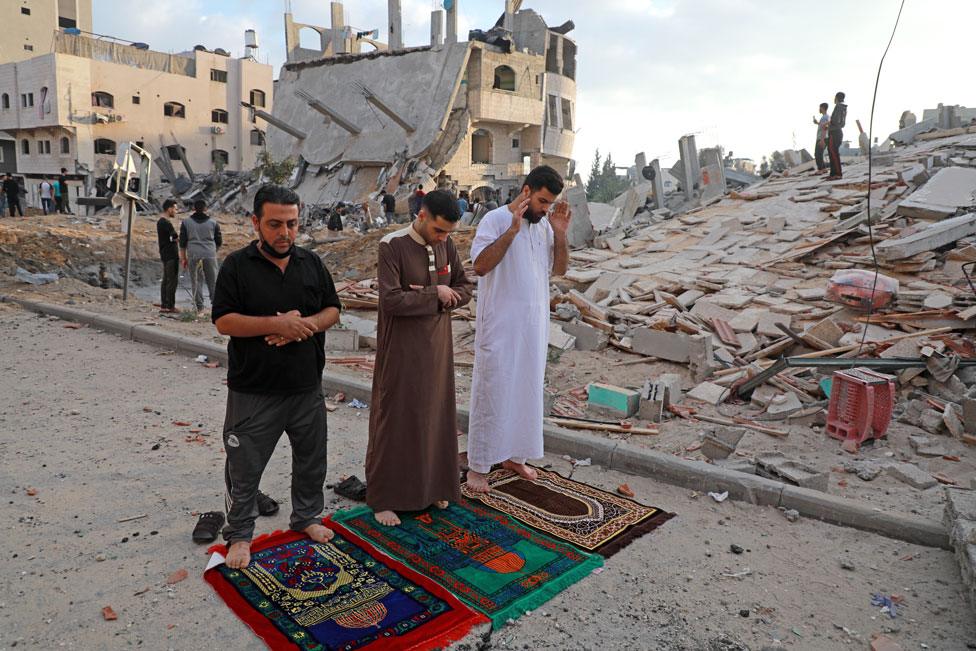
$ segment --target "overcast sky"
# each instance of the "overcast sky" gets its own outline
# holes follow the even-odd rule
[[[900,0],[790,0],[774,3],[761,0],[524,0],[524,7],[537,10],[552,27],[572,18],[577,28],[571,34],[579,48],[576,159],[585,178],[595,149],[611,153],[617,165],[630,165],[639,150],[668,164],[677,158],[677,138],[695,132],[699,147],[721,144],[737,156],[759,159],[775,149],[813,147],[815,132],[812,120],[819,103],[844,90],[849,108],[845,137],[857,143],[857,118],[867,131],[876,68],[893,26]],[[883,138],[895,129],[902,110],[921,111],[941,103],[976,106],[971,29],[976,23],[976,0],[907,0],[902,20],[884,68],[878,93],[874,134]],[[279,69],[284,59],[283,0],[94,0],[94,31],[149,44],[155,50],[178,52],[199,44],[242,55],[244,29],[256,28],[261,46],[259,59]],[[421,46],[429,41],[429,12],[442,4],[436,0],[403,0],[405,43]],[[455,0],[460,6],[459,33],[492,26],[504,9],[504,0]],[[348,23],[359,29],[380,29],[385,41],[386,7],[385,0],[345,0]],[[329,26],[328,0],[291,0],[295,21]]]

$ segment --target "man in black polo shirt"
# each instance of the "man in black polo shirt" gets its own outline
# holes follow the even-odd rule
[[[257,510],[256,500],[261,476],[282,433],[287,432],[293,453],[290,527],[321,543],[332,537],[332,532],[319,522],[324,503],[323,487],[326,473],[327,424],[321,377],[325,362],[324,331],[339,321],[340,302],[331,276],[315,253],[294,245],[299,225],[299,196],[282,186],[265,185],[255,193],[253,223],[258,239],[227,257],[218,274],[211,318],[221,334],[229,335],[228,399],[223,434],[226,457],[225,469],[227,524],[222,533],[229,546],[226,564],[236,570],[248,566]]]

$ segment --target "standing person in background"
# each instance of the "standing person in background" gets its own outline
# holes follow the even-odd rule
[[[44,216],[54,211],[53,186],[45,177],[40,184],[40,196],[42,205],[42,209]]]
[[[458,205],[461,217],[462,216],[469,211],[469,205],[467,199],[467,194],[465,191],[461,191],[458,201]]]
[[[213,303],[218,267],[217,260],[217,252],[223,243],[219,224],[203,212],[207,204],[202,200],[196,200],[194,204],[194,213],[182,222],[179,237],[180,258],[183,268],[189,270],[195,308],[197,312],[204,310],[202,283],[201,275],[206,283],[211,302]]]
[[[4,193],[11,217],[15,217],[15,210],[21,217],[25,216],[20,198],[20,184],[14,179],[12,175],[8,173],[3,182],[3,189]]]
[[[382,203],[387,224],[392,224],[395,222],[396,200],[393,194],[385,190],[382,197]]]
[[[177,202],[172,199],[166,199],[162,206],[163,210],[157,222],[157,236],[159,252],[163,267],[163,274],[161,282],[161,313],[176,313],[175,298],[178,281],[180,255],[178,245],[179,237],[171,220],[176,216]]]
[[[828,150],[830,158],[830,175],[826,180],[837,180],[842,178],[842,169],[839,149],[843,139],[843,134],[842,130],[846,124],[846,119],[847,107],[845,103],[845,94],[842,92],[838,92],[835,97],[835,106],[830,118],[828,133]]]
[[[825,102],[820,104],[819,108],[820,114],[820,118],[814,117],[813,120],[817,127],[817,132],[815,150],[815,155],[816,165],[818,172],[823,172],[827,167],[824,160],[824,154],[827,146],[828,132],[830,121],[828,114],[829,105]]]
[[[66,168],[61,168],[59,177],[58,178],[58,183],[60,190],[60,202],[58,206],[58,212],[65,214],[71,214],[71,211],[69,199],[69,188],[66,175]]]

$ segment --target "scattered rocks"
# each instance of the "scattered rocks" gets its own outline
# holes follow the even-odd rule
[[[790,522],[796,522],[800,518],[800,514],[798,510],[794,509],[788,509],[784,511],[785,518]]]
[[[731,544],[730,546],[730,550],[733,554],[740,555],[745,552],[744,548],[739,545],[735,544]]]
[[[118,619],[117,615],[111,606],[106,606],[101,609],[102,616],[105,621],[114,621]]]

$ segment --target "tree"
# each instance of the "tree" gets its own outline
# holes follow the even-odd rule
[[[275,161],[269,151],[265,149],[258,153],[258,163],[257,167],[261,174],[270,182],[279,185],[284,184],[291,176],[295,166],[295,161],[291,158],[286,158],[280,161]]]
[[[601,155],[597,147],[587,182],[586,187],[587,200],[593,201],[599,189],[601,181]]]

